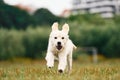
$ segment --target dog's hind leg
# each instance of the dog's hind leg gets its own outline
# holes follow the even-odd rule
[[[67,72],[70,73],[71,73],[72,69],[72,51],[67,57],[67,63],[68,67]]]

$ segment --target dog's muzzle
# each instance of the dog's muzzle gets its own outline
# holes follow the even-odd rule
[[[56,48],[59,50],[63,49],[62,48],[61,42],[57,42],[57,44]]]

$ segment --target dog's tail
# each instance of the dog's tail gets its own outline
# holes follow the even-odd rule
[[[76,50],[77,48],[73,43],[73,49]]]

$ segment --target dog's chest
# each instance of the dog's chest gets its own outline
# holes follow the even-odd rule
[[[53,53],[54,56],[58,57],[58,54],[61,52],[54,50]]]
[[[51,50],[54,56],[57,57],[62,53],[64,53],[65,48],[60,49],[62,50],[57,50],[56,48],[52,48]]]

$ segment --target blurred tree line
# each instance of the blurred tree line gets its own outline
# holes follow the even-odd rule
[[[114,18],[108,19],[104,19],[99,16],[100,15],[94,14],[85,14],[79,15],[81,14],[75,15],[70,15],[70,17],[66,18],[64,18],[58,17],[54,15],[49,11],[47,9],[43,9],[43,8],[38,10],[32,15],[29,14],[25,11],[15,7],[5,4],[4,3],[2,0],[0,0],[0,45],[0,60],[13,59],[11,58],[18,57],[28,57],[34,59],[39,57],[42,58],[46,55],[45,54],[47,47],[49,33],[51,29],[48,27],[46,26],[50,26],[53,22],[57,22],[56,21],[61,23],[66,22],[70,25],[70,37],[73,41],[78,47],[95,47],[98,49],[98,53],[103,55],[107,57],[120,57],[120,25],[119,20],[120,22],[120,16],[118,15],[117,14]],[[41,27],[36,27],[36,26],[40,26]],[[48,33],[45,32],[48,31]],[[32,28],[29,27],[34,27]]]
[[[26,26],[30,25],[30,24],[32,20],[30,16],[26,11],[22,10],[19,9],[19,8],[8,5],[2,2],[4,1],[1,0],[0,5],[0,27],[9,29],[13,28],[18,29],[25,29],[26,27]]]
[[[31,15],[27,12],[24,10],[22,10],[16,7],[8,5],[3,2],[3,0],[1,0],[0,3],[0,27],[9,29],[13,28],[18,29],[25,29],[30,25],[34,26],[34,27],[38,25],[50,25],[54,22],[56,21],[58,22],[63,18],[58,17],[54,15],[49,11],[47,9],[43,9],[43,8],[38,10],[32,15]]]
[[[98,54],[101,54],[107,57],[115,58],[118,57],[119,59],[120,55],[120,22],[119,24],[120,19],[120,15],[115,15],[115,17],[108,19],[101,18],[100,15],[96,14],[85,14],[81,15],[80,14],[76,15],[72,15],[67,19],[71,22],[69,22],[71,26],[75,26],[72,29],[71,35],[70,33],[72,40],[73,38],[73,42],[76,42],[77,45],[81,47],[93,47],[97,48],[98,52]],[[77,54],[76,56],[78,56]],[[75,29],[76,28],[78,29]]]

